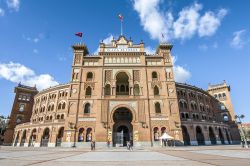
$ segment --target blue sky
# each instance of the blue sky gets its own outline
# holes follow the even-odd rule
[[[148,52],[152,52],[158,45],[163,32],[165,36],[164,40],[173,44],[172,54],[175,58],[175,74],[178,80],[206,89],[209,83],[216,84],[225,81],[232,87],[231,95],[236,114],[246,114],[245,122],[250,122],[250,117],[248,103],[248,95],[250,91],[250,67],[249,62],[250,40],[249,1],[238,3],[232,0],[211,1],[207,0],[200,1],[154,0],[126,0],[122,1],[112,0],[103,1],[99,0],[68,0],[0,0],[0,85],[1,89],[0,98],[0,113],[6,115],[10,113],[14,97],[14,87],[21,81],[30,85],[36,84],[40,89],[60,83],[69,83],[72,58],[71,45],[80,41],[73,33],[83,31],[83,40],[92,53],[96,52],[100,40],[108,41],[113,36],[117,37],[120,33],[120,23],[117,16],[121,12],[124,17],[124,33],[127,37],[131,37],[136,44],[144,40]]]

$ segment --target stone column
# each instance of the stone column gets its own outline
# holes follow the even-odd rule
[[[57,132],[57,128],[55,127],[50,128],[51,132],[50,130],[50,136],[49,140],[48,147],[55,147],[56,143]]]
[[[31,135],[31,129],[27,129],[25,142],[24,145],[24,147],[28,147],[29,143],[30,133]]]
[[[190,144],[193,145],[198,145],[197,139],[196,136],[195,127],[196,126],[192,125],[187,128],[191,128],[189,129],[188,129],[190,137]]]
[[[205,143],[205,145],[211,145],[211,143],[209,135],[209,128],[208,130],[207,126],[203,126],[203,131]]]
[[[34,144],[34,147],[40,147],[41,143],[41,141],[43,133],[43,129],[42,128],[38,128],[36,138],[37,136],[36,141]]]

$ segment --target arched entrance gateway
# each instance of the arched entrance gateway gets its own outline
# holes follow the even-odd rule
[[[205,145],[205,141],[204,136],[202,130],[200,126],[197,126],[196,129],[196,137],[198,145]]]
[[[212,145],[216,144],[216,138],[214,133],[212,127],[209,127],[209,137]]]
[[[35,141],[36,143],[37,134],[37,130],[35,129],[33,129],[31,133],[31,135],[29,141],[29,145],[27,146],[34,146]]]
[[[39,146],[43,147],[47,147],[48,145],[49,140],[50,136],[50,132],[49,128],[46,128],[43,133],[43,135],[41,141],[41,145]]]
[[[131,112],[128,108],[124,107],[119,107],[121,108],[116,109],[114,113],[113,114],[113,119],[114,123],[113,128],[113,134],[112,138],[113,142],[113,146],[117,147],[121,146],[125,146],[127,145],[127,141],[133,141],[133,127],[131,123],[133,119],[133,116]],[[132,143],[133,145],[133,142]]]
[[[182,130],[183,139],[184,143],[184,145],[190,145],[190,137],[187,129],[186,126],[181,126]]]

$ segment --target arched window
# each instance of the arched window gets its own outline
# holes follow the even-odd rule
[[[16,119],[16,123],[21,123],[23,118],[21,117],[23,116],[18,116]]]
[[[194,106],[192,102],[191,105],[191,109],[194,110]]]
[[[160,138],[159,134],[159,130],[158,127],[156,127],[153,129],[154,133],[154,141],[159,141],[159,136]]]
[[[86,132],[86,142],[91,142],[92,140],[92,129],[90,128],[88,128]]]
[[[65,101],[62,105],[62,109],[65,109],[66,105]]]
[[[64,114],[62,114],[61,117],[61,119],[64,119]]]
[[[138,84],[135,84],[134,87],[134,95],[140,95],[140,88]]]
[[[111,95],[111,88],[109,84],[108,83],[105,87],[105,89],[104,94],[107,95]]]
[[[181,113],[181,118],[184,119],[185,118],[185,114],[183,113]]]
[[[129,95],[129,75],[128,77],[127,73],[123,72],[119,72],[116,76],[116,95]]]
[[[62,104],[60,103],[59,102],[58,109],[59,111],[62,107]]]
[[[52,114],[50,117],[50,120],[52,120]]]
[[[196,111],[197,109],[197,104],[195,102],[194,107]]]
[[[84,140],[84,128],[80,128],[79,131],[78,138],[78,142],[83,142]]]
[[[155,86],[154,89],[154,95],[159,95],[159,90],[158,86]]]
[[[179,101],[180,108],[184,108],[183,102],[181,101]]]
[[[157,102],[155,104],[155,112],[157,113],[161,113],[161,109],[160,104],[161,103]]]
[[[48,111],[51,111],[51,105],[48,106]]]
[[[51,107],[51,111],[55,110],[54,109],[54,103]]]
[[[199,116],[200,115],[196,114],[196,118],[198,121],[199,117]]]
[[[57,119],[60,119],[60,115],[57,115]]]
[[[92,94],[92,90],[90,86],[89,85],[86,89],[86,91],[85,95],[87,96],[91,96]]]
[[[157,79],[158,77],[157,72],[153,71],[155,72],[152,72],[152,79]]]
[[[89,81],[93,79],[93,73],[92,72],[88,72],[87,75],[87,81]]]
[[[184,102],[184,108],[187,109],[187,104],[188,103]]]
[[[90,112],[90,103],[86,103],[84,109],[84,114],[89,114]]]

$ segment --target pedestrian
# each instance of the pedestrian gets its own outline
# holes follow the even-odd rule
[[[95,150],[95,149],[96,144],[94,140],[93,142],[93,150]]]
[[[129,141],[129,150],[133,151],[131,150],[133,150],[132,144],[132,141]]]
[[[91,151],[94,150],[94,141],[91,141]]]
[[[131,142],[127,141],[127,150],[130,150],[130,143]]]
[[[245,143],[243,139],[242,138],[241,141],[241,145],[243,149],[245,145]]]
[[[108,148],[110,148],[110,140],[108,140],[107,143]]]

